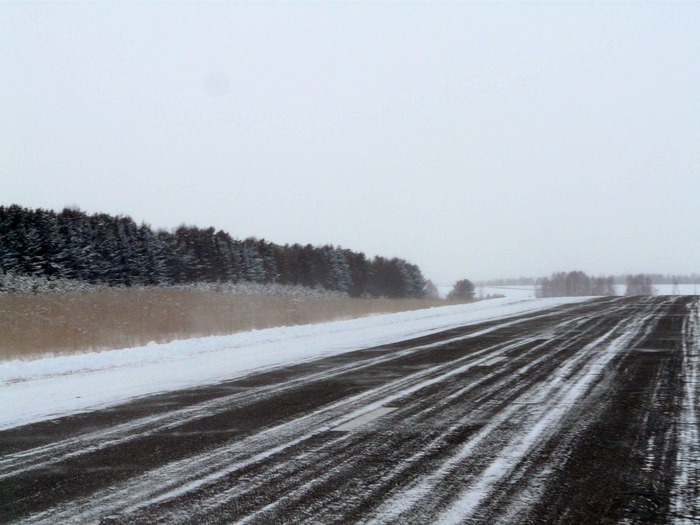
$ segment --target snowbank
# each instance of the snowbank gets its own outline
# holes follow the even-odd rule
[[[138,396],[232,379],[262,369],[304,361],[426,335],[468,324],[561,305],[583,301],[589,298],[553,298],[532,300],[498,299],[463,305],[449,306],[311,325],[267,329],[224,336],[207,337],[106,352],[50,357],[29,361],[14,360],[0,363],[0,429],[11,427],[116,404]]]

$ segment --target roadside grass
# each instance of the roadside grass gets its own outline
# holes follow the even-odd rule
[[[402,299],[366,299],[278,296],[263,294],[245,295],[226,292],[187,290],[102,289],[90,291],[49,294],[0,294],[0,360],[37,358],[50,354],[66,354],[122,348],[195,337],[230,334],[255,329],[306,324],[442,306],[454,303],[438,300]]]

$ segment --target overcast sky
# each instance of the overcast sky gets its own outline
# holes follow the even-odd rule
[[[397,2],[269,3],[54,3],[2,2],[0,10],[0,203],[56,209],[75,204],[85,211],[128,215],[157,227],[171,228],[183,223],[226,230],[238,239],[254,236],[279,243],[335,244],[374,255],[399,256],[419,265],[427,277],[444,286],[464,277],[472,279],[545,275],[555,271],[579,269],[593,274],[638,272],[687,273],[700,271],[700,2],[548,3],[408,3]]]

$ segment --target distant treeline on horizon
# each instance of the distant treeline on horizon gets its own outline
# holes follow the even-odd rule
[[[695,273],[674,275],[675,274],[662,274],[654,273],[652,274],[643,274],[647,277],[649,277],[654,285],[660,285],[665,284],[669,285],[680,284],[700,284],[700,274]],[[494,279],[476,282],[477,286],[534,286],[540,284],[545,278],[520,277],[518,278]],[[633,277],[633,274],[620,274],[622,275],[604,276],[607,279],[612,278],[615,285],[623,285],[627,284],[628,278]]]
[[[585,296],[609,296],[616,295],[614,276],[602,277],[592,277],[580,271],[554,273],[551,277],[539,279],[537,285],[537,297],[562,297]],[[643,274],[631,276],[627,276],[625,296],[641,295],[654,295],[651,277]]]
[[[319,287],[345,293],[352,297],[424,297],[426,292],[426,281],[419,267],[399,258],[375,257],[369,260],[364,253],[329,245],[321,246],[294,244],[280,245],[251,237],[244,240],[233,239],[226,231],[182,225],[173,231],[153,230],[146,224],[137,225],[129,216],[114,216],[102,213],[90,214],[69,207],[60,212],[12,206],[0,206],[0,272],[69,279],[120,286],[164,285],[203,282],[238,282],[275,283]]]
[[[571,271],[569,272],[557,272],[548,277],[530,280],[526,283],[513,283],[489,285],[494,287],[523,286],[533,286],[537,297],[543,297],[604,296],[612,296],[618,293],[615,287],[618,283],[615,276],[590,276],[581,271]],[[654,275],[639,274],[624,276],[626,288],[624,295],[630,296],[637,295],[654,295],[653,285],[656,284],[653,279]],[[674,280],[674,284],[694,284],[689,282],[684,283]],[[481,283],[480,286],[489,286]]]

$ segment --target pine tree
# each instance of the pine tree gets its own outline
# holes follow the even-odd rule
[[[40,209],[34,211],[14,205],[8,207],[0,206],[0,271],[35,276],[59,277],[113,285],[127,285],[178,284],[203,281],[213,282],[246,280],[263,283],[279,282],[310,287],[322,286],[354,296],[421,297],[425,292],[425,281],[419,268],[403,259],[376,257],[371,262],[361,253],[330,245],[319,247],[298,244],[281,246],[253,238],[242,241],[233,239],[225,232],[182,225],[172,232],[162,231],[155,232],[146,224],[137,225],[130,217],[101,214],[89,215],[76,208],[66,208],[59,213]]]
[[[474,291],[475,289],[473,283],[467,279],[463,279],[457,281],[453,286],[452,290],[448,293],[448,299],[464,301],[472,301],[474,298]]]
[[[244,280],[259,283],[265,282],[265,269],[262,257],[257,248],[257,244],[255,238],[250,238],[243,242],[243,272]]]

